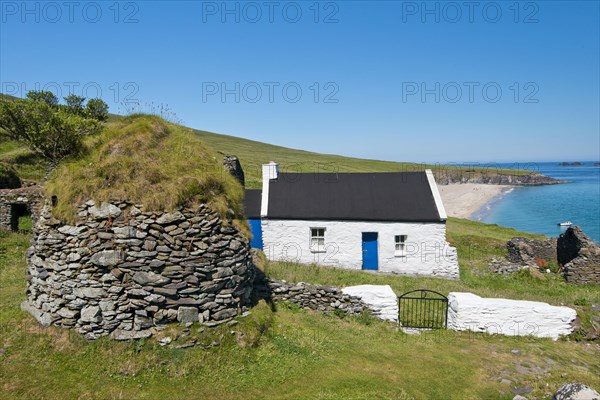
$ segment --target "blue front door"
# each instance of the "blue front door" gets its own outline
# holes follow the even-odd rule
[[[377,241],[378,235],[376,232],[362,232],[362,270],[378,270],[378,245]]]
[[[261,219],[248,219],[250,230],[252,234],[252,238],[250,242],[251,248],[262,250],[263,248],[262,231],[261,223]]]

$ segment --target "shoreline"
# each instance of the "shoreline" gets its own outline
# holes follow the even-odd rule
[[[494,205],[495,205],[503,199],[505,195],[513,191],[515,188],[514,186],[510,186],[504,189],[499,193],[490,199],[485,203],[476,211],[469,216],[468,219],[475,221],[481,222],[486,215],[489,214]]]
[[[466,183],[462,184],[456,184],[438,185],[438,187],[447,215],[451,217],[462,218],[473,220],[479,220],[482,218],[474,219],[474,215],[483,215],[488,208],[486,206],[498,200],[505,193],[512,190],[515,186],[511,185],[479,184],[478,183]]]

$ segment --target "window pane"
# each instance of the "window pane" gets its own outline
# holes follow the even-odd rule
[[[325,235],[325,229],[323,228],[311,228],[311,237],[324,237]]]

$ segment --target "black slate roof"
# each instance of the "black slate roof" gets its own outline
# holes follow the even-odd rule
[[[441,221],[425,172],[398,172],[391,173],[280,173],[277,179],[270,181],[268,209],[268,218],[277,219],[388,221],[437,222]],[[260,204],[258,210],[260,215]]]
[[[258,189],[259,190],[253,189],[245,189],[244,208],[245,214],[247,218],[260,218],[261,208],[261,200],[262,190]]]

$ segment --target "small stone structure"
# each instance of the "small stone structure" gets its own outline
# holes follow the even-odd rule
[[[0,229],[17,231],[18,227],[18,221],[20,216],[27,215],[32,215],[34,227],[37,220],[44,201],[41,188],[36,186],[13,189],[0,189]]]
[[[508,253],[507,256],[508,260],[514,263],[525,265],[536,266],[539,261],[537,260],[542,260],[546,263],[557,263],[557,239],[555,238],[544,240],[538,240],[521,237],[513,237],[507,244]]]
[[[558,261],[564,268],[564,273],[565,277],[568,282],[577,284],[600,283],[600,246],[591,239],[582,231],[580,227],[574,226],[568,228],[566,232],[560,235],[557,245]]]
[[[563,267],[565,279],[570,283],[581,284],[600,283],[600,246],[591,239],[578,226],[572,226],[557,238],[552,238],[544,240],[536,240],[519,237],[512,238],[507,244],[508,255],[502,258],[493,258],[488,266],[494,273],[505,274],[512,273],[524,268],[544,268],[549,263],[557,264]]]
[[[561,335],[567,335],[573,332],[574,328],[572,324],[577,316],[576,311],[567,307],[553,306],[540,302],[492,298],[483,298],[471,293],[451,292],[448,296],[449,305],[448,310],[448,329],[461,331],[467,330],[512,336],[523,336],[532,335],[538,337],[548,337],[556,340]]]
[[[21,305],[43,324],[75,329],[91,340],[110,333],[113,339],[129,339],[151,336],[152,327],[169,322],[202,322],[210,326],[226,322],[245,310],[250,299],[254,270],[250,260],[248,239],[238,232],[231,224],[205,205],[192,209],[181,209],[168,213],[142,212],[141,206],[125,202],[96,204],[90,201],[79,207],[78,222],[73,225],[62,225],[51,213],[51,204],[46,203],[40,215],[33,244],[28,253],[27,300]]]

